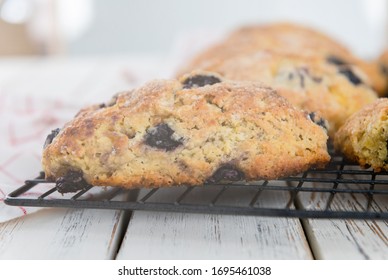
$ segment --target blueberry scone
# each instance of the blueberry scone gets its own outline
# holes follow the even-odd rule
[[[346,158],[359,163],[363,167],[372,167],[375,171],[388,170],[388,98],[380,98],[373,103],[366,106],[363,109],[351,116],[335,135],[334,144],[336,150],[343,153]]]
[[[225,80],[216,74],[206,73],[197,73],[183,77],[179,80],[158,80],[152,81],[137,89],[119,94],[108,103],[89,107],[80,111],[77,116],[60,130],[56,130],[48,136],[43,153],[42,163],[47,179],[57,182],[57,188],[62,192],[76,190],[87,184],[107,186],[138,187],[153,187],[179,185],[196,185],[208,182],[263,179],[273,179],[301,172],[312,167],[323,167],[330,159],[326,146],[327,135],[322,127],[314,123],[309,115],[293,107],[273,90],[258,83]]]
[[[371,63],[358,58],[348,49],[339,42],[331,38],[325,34],[317,30],[300,25],[288,23],[274,23],[274,24],[250,26],[245,26],[233,32],[222,41],[198,54],[185,66],[181,70],[179,74],[197,69],[202,69],[206,68],[211,64],[217,63],[238,56],[250,56],[259,51],[273,51],[283,55],[285,57],[295,55],[302,56],[308,59],[313,59],[318,56],[331,64],[338,66],[356,67],[365,73],[364,82],[370,85],[381,97],[386,92],[387,86],[386,80],[382,74],[380,67],[375,63]]]
[[[241,80],[260,81],[276,89],[279,94],[287,98],[295,107],[312,112],[318,112],[329,122],[329,135],[333,136],[335,131],[341,126],[348,117],[366,105],[377,99],[377,95],[364,80],[367,80],[364,73],[354,66],[346,65],[336,65],[319,56],[307,58],[303,56],[295,55],[285,55],[272,51],[259,51],[254,54],[237,56],[232,58],[210,63],[203,69],[205,70],[217,72],[226,78],[234,80]]]

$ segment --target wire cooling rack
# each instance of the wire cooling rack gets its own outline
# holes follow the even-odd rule
[[[164,188],[126,190],[122,188],[109,187],[105,188],[91,186],[79,192],[62,195],[58,193],[53,183],[45,181],[43,172],[35,179],[27,180],[25,184],[8,195],[5,200],[5,204],[19,206],[52,207],[110,209],[162,211],[196,213],[246,215],[309,218],[366,219],[388,219],[388,172],[381,172],[377,173],[369,169],[361,169],[356,165],[346,162],[342,157],[333,156],[329,166],[323,170],[309,170],[300,175],[272,181],[238,182],[226,184],[209,184],[194,187],[184,186]],[[45,190],[42,194],[33,190],[45,184]]]

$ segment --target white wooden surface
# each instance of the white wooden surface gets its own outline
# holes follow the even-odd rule
[[[218,259],[311,259],[312,255],[306,239],[299,219],[261,217],[228,215],[217,215],[146,212],[135,211],[131,219],[122,245],[119,250],[118,259]],[[221,204],[229,200],[238,205],[255,195],[255,189],[237,194],[233,191],[224,193],[217,202]],[[287,204],[288,196],[282,194],[281,196],[268,195],[262,194],[258,203],[263,207],[273,207]],[[210,202],[220,189],[211,189],[205,192],[200,191],[185,203],[199,203]],[[156,201],[166,196],[177,197],[172,190],[152,199]]]
[[[137,211],[131,219],[127,232],[117,258],[122,259],[311,259],[312,257],[302,229],[298,219],[252,217],[242,216],[215,215],[145,212]]]
[[[387,236],[388,230],[388,226],[387,222],[380,221],[346,220],[322,220],[310,219],[305,221],[304,225],[308,236],[310,245],[316,259],[388,259],[388,241]]]
[[[359,220],[319,219],[307,219],[303,221],[304,228],[314,255],[315,259],[388,259],[388,221]],[[362,211],[366,210],[368,202],[366,196],[361,194],[355,194],[351,195],[345,194],[337,194],[332,201],[331,209],[335,210]],[[302,204],[307,206],[306,209],[324,208],[329,194],[314,194],[310,195],[305,193],[300,196]],[[371,205],[371,209],[383,209],[386,213],[388,210],[388,196],[379,195],[375,197]],[[345,179],[365,180],[371,178],[363,176],[346,175]],[[376,185],[376,189],[382,189],[388,186]],[[347,184],[340,184],[339,187],[343,189],[347,188]]]
[[[82,210],[48,209],[4,223],[0,224],[0,259],[108,259],[114,259],[121,239],[121,232],[124,219],[122,211],[92,210]]]
[[[309,259],[314,257],[320,259],[388,259],[388,222],[329,220],[303,220],[296,219],[210,215],[196,214],[142,212],[137,210],[131,217],[129,225],[125,216],[119,211],[47,209],[31,215],[0,224],[0,259],[105,259],[114,258],[118,249],[117,259],[169,259],[174,258],[193,259]],[[156,66],[149,61],[133,60],[129,63],[124,58],[115,59],[45,60],[34,59],[24,60],[0,60],[0,76],[1,90],[15,96],[33,94],[49,97],[55,95],[66,96],[71,104],[80,104],[103,101],[116,91],[125,89],[143,82],[146,76],[160,75]],[[281,198],[273,197],[267,197],[259,203],[278,203]],[[377,201],[378,207],[388,207],[388,201]],[[334,202],[339,207],[355,207],[346,203]],[[125,230],[125,238],[120,246],[121,238],[122,230]],[[37,165],[36,170],[29,171],[32,175],[41,168]],[[125,72],[126,68],[133,70],[132,74]],[[311,203],[319,203],[318,197]],[[140,73],[138,78],[133,73]]]

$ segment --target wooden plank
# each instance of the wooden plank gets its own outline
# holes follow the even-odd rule
[[[315,258],[320,259],[388,259],[388,221],[358,220],[349,220],[305,219],[303,224],[311,246]],[[368,204],[367,196],[360,194],[336,194],[329,209],[335,210],[350,211],[366,211]],[[326,203],[330,195],[329,193],[321,194],[310,194],[304,193],[299,196],[301,205],[308,209],[321,209],[326,207]],[[388,196],[376,195],[371,204],[370,211],[388,211]],[[358,180],[363,179],[370,179],[370,176],[352,175],[343,175],[342,178]],[[343,189],[350,188],[368,188],[368,186],[341,184],[337,187]],[[376,185],[375,189],[387,187],[382,185]],[[322,184],[311,184],[322,187]],[[347,168],[353,170],[355,168]]]
[[[315,258],[320,259],[388,259],[388,239],[387,241],[388,226],[387,222],[381,221],[346,220],[325,220],[309,219],[304,222],[306,232]]]
[[[229,215],[218,215],[135,211],[131,219],[117,257],[119,259],[311,259],[312,255],[299,220],[295,219]],[[286,203],[288,199],[277,194],[268,194],[262,196],[256,205],[266,206]],[[207,203],[213,199],[215,193],[208,192],[196,193],[190,202]],[[236,201],[243,200],[245,195],[252,197],[248,190],[239,196],[234,193],[223,195],[218,203],[225,203],[228,199]],[[171,197],[173,201],[182,191],[176,193],[172,190],[163,194]],[[153,198],[154,202],[159,199]]]
[[[118,254],[117,259],[312,259],[311,253],[303,233],[299,220],[295,219],[243,216],[188,214],[181,213],[141,212],[137,211],[131,219],[128,230]]]
[[[0,259],[112,259],[116,256],[117,249],[122,237],[122,229],[126,224],[127,220],[123,211],[72,209],[46,209],[33,214],[16,219],[0,224]]]

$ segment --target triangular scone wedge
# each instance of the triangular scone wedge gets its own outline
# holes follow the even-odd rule
[[[207,182],[266,179],[273,179],[299,173],[311,167],[323,167],[330,159],[327,149],[327,136],[324,129],[312,121],[308,114],[293,107],[273,90],[258,83],[230,81],[211,73],[194,73],[179,80],[154,80],[130,92],[122,93],[107,104],[85,108],[61,130],[52,134],[47,140],[43,154],[43,168],[48,179],[57,181],[58,187],[65,191],[81,188],[84,183],[103,186],[142,187],[153,187],[179,185],[197,185]]]
[[[344,154],[344,156],[350,160],[357,162],[363,167],[372,167],[375,171],[388,170],[388,98],[380,98],[373,103],[366,106],[361,110],[350,117],[335,135],[334,144],[336,150]]]

